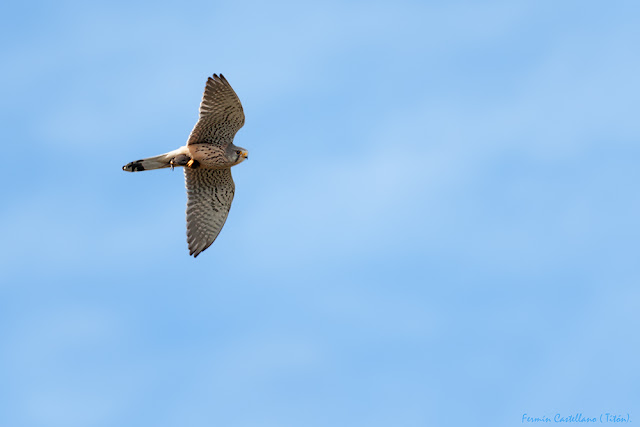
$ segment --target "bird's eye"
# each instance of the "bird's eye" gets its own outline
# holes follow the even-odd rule
[[[241,155],[241,151],[236,151],[236,153],[239,157]]]

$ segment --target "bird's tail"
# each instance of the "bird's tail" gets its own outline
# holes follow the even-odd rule
[[[134,172],[165,168],[175,166],[185,166],[191,158],[188,150],[186,146],[185,146],[178,149],[161,155],[134,161],[129,163],[121,168],[125,171],[130,172]]]

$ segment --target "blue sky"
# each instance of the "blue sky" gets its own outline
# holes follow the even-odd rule
[[[640,9],[634,2],[226,2],[5,2],[0,8],[0,117],[5,151],[0,219],[0,424],[10,426],[335,426],[520,425],[524,413],[536,416],[614,413],[640,417],[640,350],[639,185]],[[186,198],[181,170],[126,174],[120,167],[131,160],[163,153],[184,144],[193,126],[207,76],[222,72],[242,99],[247,121],[234,142],[250,151],[250,159],[233,170],[237,193],[226,226],[213,246],[195,260],[188,256],[184,219]]]

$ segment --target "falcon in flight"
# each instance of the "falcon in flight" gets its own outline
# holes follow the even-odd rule
[[[133,172],[165,168],[184,167],[186,186],[188,199],[186,212],[187,228],[187,238],[190,254],[196,257],[213,243],[225,223],[234,195],[235,188],[230,169],[248,158],[248,151],[233,144],[234,136],[244,123],[245,119],[240,100],[224,76],[214,74],[207,81],[199,112],[199,119],[192,131],[185,146],[164,154],[131,162],[122,167],[124,171]]]

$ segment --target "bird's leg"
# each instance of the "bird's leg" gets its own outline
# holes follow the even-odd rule
[[[186,166],[193,169],[197,168],[200,165],[198,161],[193,159],[191,159],[187,162]]]
[[[181,154],[171,159],[169,163],[172,170],[176,167],[184,166],[188,165],[187,164],[190,159],[190,157],[184,154]]]

